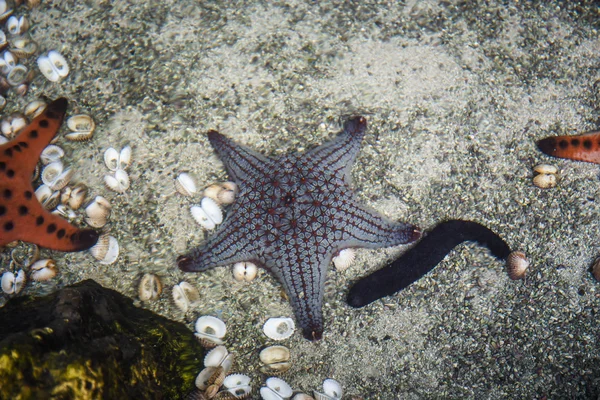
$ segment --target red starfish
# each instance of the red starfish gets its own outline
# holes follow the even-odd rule
[[[562,136],[545,138],[537,142],[538,148],[543,152],[551,156],[573,160],[590,162],[600,164],[600,130],[579,135],[573,136]]]
[[[67,99],[61,98],[49,104],[44,111],[19,133],[16,138],[0,147],[0,247],[16,240],[20,240],[33,243],[46,248],[62,251],[78,251],[88,249],[96,243],[99,235],[95,230],[80,230],[61,218],[52,214],[43,207],[35,196],[31,180],[36,165],[41,153],[56,134],[63,121],[67,107]]]

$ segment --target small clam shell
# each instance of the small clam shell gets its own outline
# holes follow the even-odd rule
[[[201,204],[202,209],[204,210],[206,214],[211,220],[215,225],[217,225],[223,222],[223,213],[218,203],[214,200],[210,198],[206,197],[202,199]]]
[[[189,174],[184,172],[178,175],[175,181],[175,187],[177,191],[181,194],[185,196],[194,196],[197,192],[197,187],[193,179]]]
[[[72,141],[82,141],[90,139],[92,137],[95,130],[95,123],[91,116],[83,114],[75,115],[67,119],[67,125],[71,133],[66,134],[65,138]]]
[[[291,337],[295,330],[295,325],[293,319],[286,317],[280,317],[276,318],[269,318],[263,326],[263,331],[267,337],[277,341],[283,340]]]
[[[47,105],[45,101],[39,99],[31,102],[27,104],[24,110],[24,112],[25,116],[31,119],[35,118],[36,117],[42,113],[45,109]]]
[[[233,275],[235,280],[240,281],[244,281],[249,282],[255,279],[257,275],[258,271],[258,267],[254,263],[248,262],[238,262],[233,265]]]
[[[55,277],[58,272],[58,268],[54,260],[50,259],[43,259],[37,261],[31,265],[30,270],[31,270],[30,275],[32,280],[41,282],[49,280]]]
[[[107,168],[111,171],[116,171],[118,166],[119,160],[119,152],[115,149],[111,147],[110,147],[105,151],[104,156],[104,161]]]
[[[533,184],[538,187],[544,189],[552,188],[556,186],[557,182],[556,177],[554,174],[538,174],[540,175],[536,175],[533,179]]]
[[[259,353],[259,357],[261,362],[268,365],[270,364],[284,362],[290,360],[291,356],[290,350],[284,346],[276,345],[267,347]]]
[[[41,161],[45,166],[53,162],[60,161],[64,155],[64,151],[60,146],[50,144],[42,152],[40,156]]]
[[[187,282],[181,282],[174,286],[172,290],[172,294],[175,305],[184,313],[188,311],[190,306],[193,306],[199,300],[200,296],[198,290]]]
[[[115,176],[105,175],[104,180],[105,184],[109,189],[113,191],[121,194],[126,192],[130,185],[130,180],[128,175],[126,171],[119,169],[115,172]]]
[[[87,217],[85,220],[91,227],[97,228],[101,228],[106,224],[111,213],[111,206],[107,199],[101,196],[97,196],[90,204],[86,206],[85,210]]]
[[[222,366],[207,366],[200,372],[196,378],[195,383],[196,387],[201,390],[208,391],[209,387],[213,385],[221,385],[225,378],[226,373]],[[214,391],[213,396],[209,396],[211,399],[218,390],[218,386],[215,392],[213,387],[211,391]]]
[[[507,272],[511,280],[516,280],[523,279],[530,264],[530,263],[526,257],[525,253],[518,251],[512,251],[508,256],[506,262]]]
[[[142,278],[140,282],[138,290],[139,298],[142,301],[152,301],[157,300],[162,292],[162,284],[158,276],[153,274],[147,273]]]
[[[43,205],[45,209],[50,210],[57,206],[60,200],[60,194],[57,190],[56,192],[51,189],[47,185],[43,184],[36,189],[35,194],[39,202]]]
[[[45,184],[49,187],[51,187],[53,183],[64,170],[64,167],[61,161],[56,161],[46,165],[42,171],[41,178],[44,184]]]
[[[9,138],[15,137],[17,133],[27,125],[27,120],[22,114],[18,113],[14,113],[7,118],[3,119],[0,125],[0,129],[3,134]]]
[[[55,210],[52,213],[70,221],[76,218],[77,216],[75,212],[67,206],[62,204],[59,204]]]
[[[540,164],[534,167],[534,172],[538,173],[539,174],[556,174],[558,173],[558,169],[556,166],[548,164]]]
[[[51,82],[57,82],[66,77],[69,72],[69,68],[66,59],[59,53],[53,50],[48,52],[48,54],[44,56],[40,56],[37,61],[38,66],[43,75]]]
[[[228,373],[233,363],[233,354],[230,354],[225,347],[226,346],[219,345],[207,353],[204,360],[204,365],[208,367],[223,367],[225,373]]]
[[[343,392],[341,385],[338,381],[328,378],[330,379],[325,379],[323,383],[323,390],[325,394],[331,398],[336,400],[340,400],[342,398]]]
[[[223,343],[223,339],[226,334],[226,326],[224,322],[218,318],[211,316],[202,316],[197,319],[195,326],[196,331],[195,336],[202,340],[205,340],[216,345],[219,345]]]
[[[69,198],[68,196],[67,204],[71,209],[76,210],[80,208],[84,201],[88,193],[88,189],[86,185],[82,183],[78,183],[73,187],[69,193]]]
[[[25,16],[18,17],[14,16],[10,16],[6,23],[6,28],[9,34],[16,36],[16,35],[20,35],[24,33],[28,30],[30,25],[29,22]]]
[[[4,22],[12,14],[14,10],[10,8],[6,0],[2,0],[1,2],[0,0],[0,22]]]
[[[268,389],[270,390],[282,398],[287,399],[291,397],[293,393],[293,391],[289,384],[283,380],[275,377],[272,377],[267,379],[265,383],[266,387],[261,388],[260,392],[263,399],[272,399],[276,397],[264,397],[266,393],[267,396],[271,395],[266,390],[264,395],[263,393],[263,389]]]
[[[23,288],[25,283],[25,276],[24,272],[21,268],[16,274],[10,271],[6,272],[2,275],[1,282],[1,286],[3,291],[8,294],[16,294],[20,292]]]
[[[26,82],[28,78],[29,72],[28,68],[23,65],[19,64],[11,69],[6,78],[9,84],[14,87]]]
[[[21,59],[26,59],[33,55],[37,51],[38,47],[37,43],[33,40],[27,35],[23,36],[12,39],[10,48],[11,52]]]
[[[201,206],[193,206],[189,208],[192,215],[196,222],[204,228],[208,230],[215,229],[216,225],[210,218],[205,211]]]
[[[337,270],[341,272],[347,269],[351,265],[355,258],[355,253],[354,249],[348,248],[340,251],[337,256],[334,257],[332,261]]]
[[[236,398],[245,398],[242,396],[250,396],[252,389],[250,385],[251,378],[246,375],[242,374],[233,374],[226,377],[223,382],[223,386],[226,388],[228,392],[236,396]]]
[[[66,186],[71,181],[72,177],[74,174],[74,170],[67,168],[61,173],[59,175],[49,186],[51,189],[56,191],[60,190]]]
[[[219,204],[227,205],[234,202],[237,191],[237,185],[232,182],[224,182],[210,185],[204,191],[204,196],[210,198],[214,200]]]
[[[100,264],[104,264],[106,265],[114,263],[117,259],[119,254],[119,247],[117,239],[107,234],[102,234],[99,238],[97,242],[94,246],[90,248],[90,252],[94,258],[100,262]]]
[[[131,161],[132,154],[132,150],[130,146],[128,145],[121,149],[120,154],[119,152],[118,167],[119,169],[124,170],[130,165]]]
[[[0,30],[0,51],[4,50],[8,46],[8,42],[5,32]]]
[[[17,64],[18,60],[16,56],[11,52],[7,50],[5,50],[0,56],[0,72],[5,75],[7,75]]]

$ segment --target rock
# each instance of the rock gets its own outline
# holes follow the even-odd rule
[[[12,299],[0,310],[0,399],[39,399],[44,398],[67,399],[177,399],[193,389],[196,375],[203,367],[203,350],[191,331],[184,325],[155,314],[148,310],[135,307],[130,299],[113,290],[104,288],[92,280],[86,280],[45,297],[35,298],[25,296]]]

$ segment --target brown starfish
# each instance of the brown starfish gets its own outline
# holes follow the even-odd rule
[[[36,244],[42,247],[63,251],[78,251],[88,249],[96,243],[99,235],[96,231],[88,229],[80,230],[63,219],[47,211],[36,198],[31,181],[36,165],[43,150],[50,142],[59,130],[65,115],[67,107],[67,99],[59,98],[49,104],[42,114],[37,117],[12,140],[0,147],[0,247],[16,240],[20,240]]]

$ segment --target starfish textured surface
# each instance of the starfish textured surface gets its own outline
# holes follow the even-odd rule
[[[20,240],[36,244],[42,247],[63,251],[77,251],[84,250],[94,245],[98,238],[98,233],[93,230],[80,230],[63,219],[50,213],[40,204],[35,195],[31,180],[41,153],[54,137],[61,125],[65,115],[67,106],[67,99],[61,98],[49,104],[42,114],[37,117],[11,141],[0,146],[0,247],[16,240]]]
[[[386,247],[412,242],[421,236],[416,226],[392,221],[359,204],[351,188],[351,169],[357,156],[366,127],[366,118],[356,117],[345,123],[344,131],[333,140],[302,154],[288,154],[275,158],[269,158],[236,143],[215,131],[208,132],[209,141],[226,167],[228,173],[239,187],[239,193],[225,221],[203,245],[178,259],[178,265],[183,271],[197,272],[242,261],[252,261],[266,269],[282,283],[290,299],[294,312],[306,338],[312,340],[321,339],[323,330],[322,305],[326,275],[333,256],[342,249],[355,247],[370,248]]]

